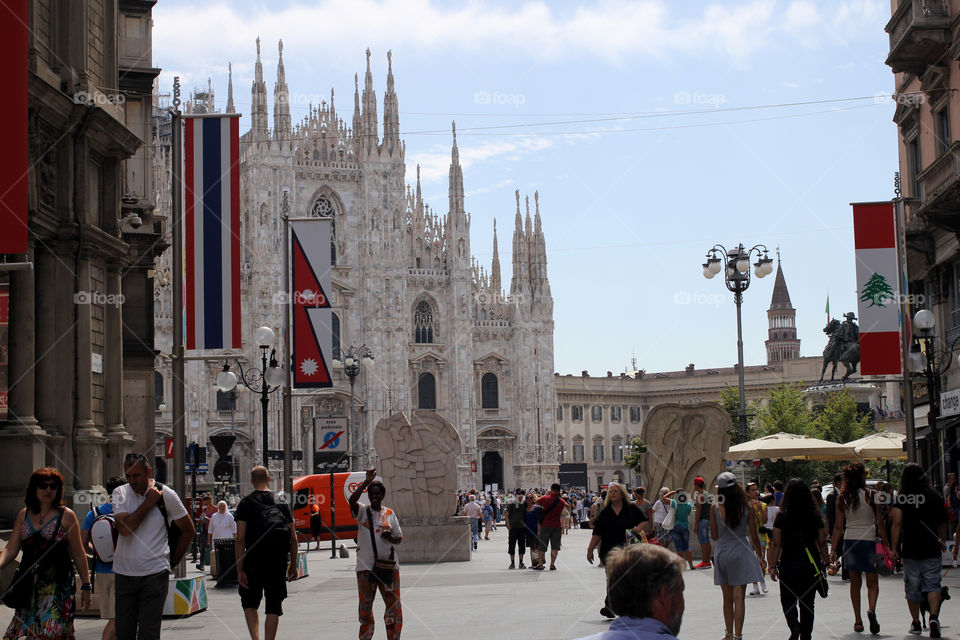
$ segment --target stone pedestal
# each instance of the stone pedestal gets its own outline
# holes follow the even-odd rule
[[[398,546],[398,553],[401,563],[470,561],[471,557],[471,540],[469,520],[465,515],[445,518],[427,519],[403,518],[401,523],[404,541]]]
[[[844,390],[851,394],[857,404],[868,404],[872,407],[879,406],[880,390],[879,385],[871,383],[849,381],[847,382],[829,382],[809,387],[803,390],[803,395],[812,406],[822,405],[826,403],[829,395],[843,392]]]

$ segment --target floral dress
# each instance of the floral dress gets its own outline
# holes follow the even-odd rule
[[[39,530],[35,530],[29,517],[25,517],[21,529],[21,546],[24,564],[36,559],[36,570],[31,574],[34,582],[32,606],[28,609],[16,609],[15,614],[3,636],[3,640],[17,640],[24,638],[31,640],[73,640],[75,600],[74,567],[69,552],[67,533],[61,524],[63,509],[61,513]]]

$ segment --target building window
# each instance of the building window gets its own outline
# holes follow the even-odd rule
[[[922,170],[919,143],[919,136],[908,142],[908,160],[910,172],[910,181],[913,191],[912,196],[917,198],[921,197],[920,183],[918,177]]]
[[[947,107],[936,112],[937,154],[938,156],[944,153],[951,144],[950,135],[949,113]]]
[[[481,402],[482,408],[489,408],[494,409],[499,408],[498,397],[498,381],[496,375],[492,373],[487,373],[482,376],[481,383]]]
[[[217,392],[216,399],[217,411],[232,411],[235,409],[236,393],[235,389],[229,392],[225,392],[218,390]]]
[[[558,437],[558,462],[563,463],[565,460],[566,451],[564,445],[563,437]]]
[[[329,198],[325,196],[320,196],[314,203],[311,209],[311,216],[315,217],[330,218],[330,237],[331,265],[336,265],[337,256],[336,247],[336,233],[335,210],[333,205]]]
[[[583,420],[583,407],[580,405],[572,405],[572,421],[578,422]]]
[[[435,325],[434,312],[429,303],[425,300],[421,300],[416,307],[414,317],[414,339],[415,343],[424,344],[430,344],[434,342],[434,333]]]
[[[436,396],[436,383],[434,375],[430,373],[421,373],[418,379],[418,408],[423,409],[437,409]]]
[[[612,441],[611,454],[611,460],[614,462],[622,462],[623,458],[623,445],[621,439],[615,439]]]
[[[604,446],[602,440],[595,440],[593,443],[593,462],[604,462]]]
[[[155,411],[159,411],[161,406],[164,402],[164,383],[162,374],[156,370],[154,373],[154,380],[155,386],[154,390],[155,394]]]
[[[630,422],[635,423],[639,423],[641,420],[641,408],[634,406],[630,408]]]
[[[556,411],[556,420],[558,421],[562,421],[563,419],[563,407],[561,406],[557,406]]]
[[[610,407],[610,420],[613,422],[621,422],[621,413],[622,407],[618,406]]]
[[[340,360],[341,356],[341,335],[340,320],[337,314],[333,313],[331,317],[332,351],[332,359]]]
[[[583,443],[575,443],[573,446],[573,462],[585,462],[585,448]]]
[[[598,422],[602,421],[602,407],[598,406],[591,406],[591,420],[594,422]]]

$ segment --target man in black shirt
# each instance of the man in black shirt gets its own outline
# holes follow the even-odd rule
[[[525,501],[525,494],[518,494],[517,501],[509,499],[506,511],[505,523],[508,530],[508,553],[511,559],[509,569],[515,569],[515,547],[519,547],[519,569],[525,569],[524,558],[526,550],[526,531],[524,519]]]
[[[941,600],[941,559],[946,531],[947,515],[942,497],[930,488],[922,467],[915,463],[909,463],[902,472],[900,490],[896,497],[891,511],[892,525],[891,544],[895,560],[897,556],[898,543],[902,541],[902,548],[898,551],[903,563],[905,594],[912,620],[910,632],[922,633],[919,617],[921,603],[925,598],[929,605],[930,616],[929,623],[930,638],[941,638],[941,630],[938,617]]]
[[[277,505],[269,488],[270,477],[266,468],[262,466],[255,466],[251,471],[251,480],[254,490],[239,503],[235,517],[237,526],[236,549],[237,572],[241,602],[251,639],[258,640],[259,635],[258,609],[261,601],[265,596],[265,640],[275,640],[283,601],[287,596],[286,579],[296,580],[298,545],[292,516],[287,504]]]

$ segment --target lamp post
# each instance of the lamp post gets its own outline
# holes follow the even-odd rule
[[[744,292],[751,283],[750,260],[752,255],[756,253],[755,274],[760,279],[772,272],[772,260],[768,256],[768,250],[762,243],[745,250],[743,243],[729,250],[717,243],[706,253],[707,261],[702,265],[704,278],[711,279],[724,268],[724,279],[727,289],[734,293],[737,314],[738,378],[739,404],[737,434],[738,443],[747,439],[747,423],[745,395],[741,306]]]
[[[952,366],[954,348],[960,340],[960,336],[954,339],[947,350],[938,350],[935,346],[936,335],[935,330],[936,326],[935,317],[932,311],[924,309],[917,312],[913,318],[913,329],[914,335],[912,347],[908,355],[907,367],[911,373],[922,373],[926,376],[927,394],[929,403],[928,420],[931,435],[935,440],[937,448],[936,454],[937,459],[931,466],[939,470],[939,474],[935,472],[933,476],[939,478],[942,488],[946,483],[947,467],[945,460],[943,433],[938,430],[937,423],[940,413],[941,376]],[[922,342],[923,350],[919,350]]]
[[[348,346],[343,357],[343,372],[348,378],[350,385],[350,422],[349,427],[350,431],[351,471],[359,470],[358,431],[355,421],[354,408],[354,398],[355,380],[361,370],[361,365],[368,366],[373,362],[373,352],[363,343],[359,347],[352,345]]]
[[[263,465],[269,469],[268,448],[269,438],[268,419],[269,394],[281,387],[284,379],[283,369],[277,364],[276,351],[273,347],[276,338],[273,330],[266,326],[261,326],[255,332],[254,341],[260,349],[261,361],[261,369],[251,368],[244,371],[239,360],[235,361],[240,372],[239,377],[230,370],[229,364],[225,363],[222,371],[218,376],[216,382],[218,388],[225,393],[235,390],[239,384],[260,395],[262,414],[262,431]]]

